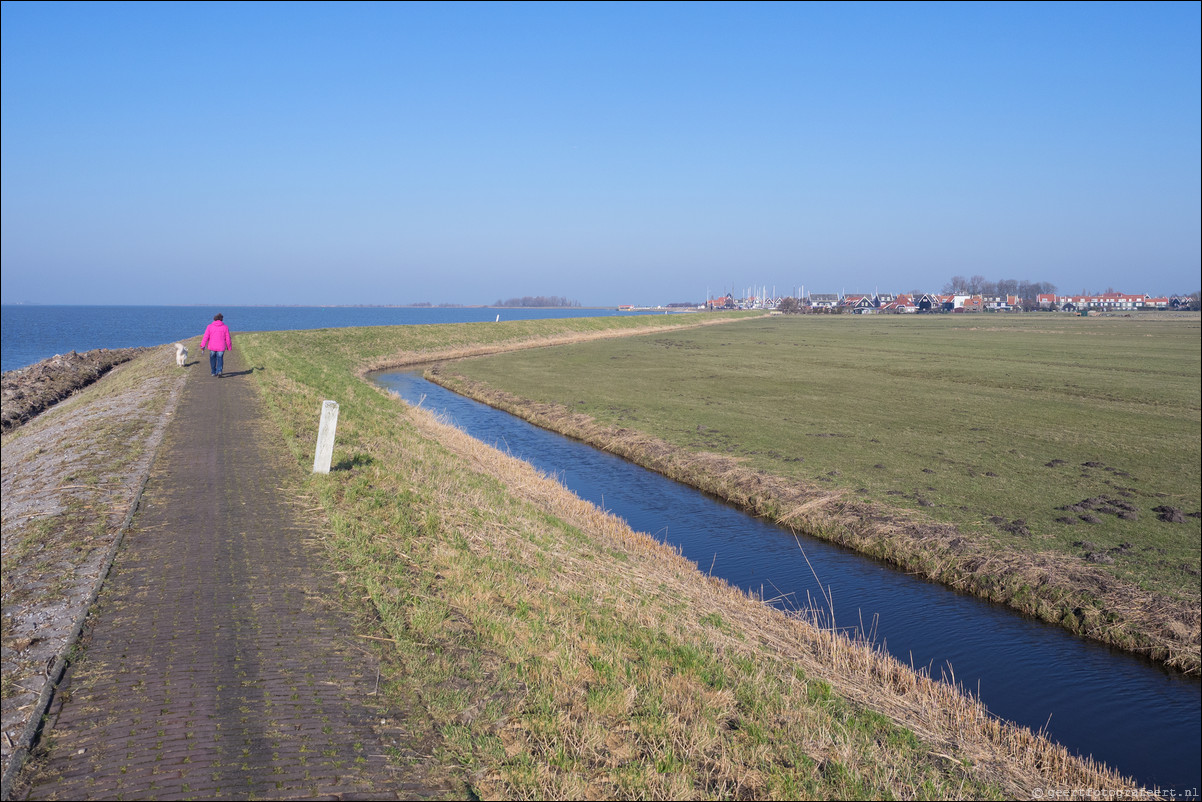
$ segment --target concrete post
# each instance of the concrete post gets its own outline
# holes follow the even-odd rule
[[[339,406],[335,401],[327,400],[323,402],[313,468],[313,472],[326,474],[330,472],[335,437],[335,433],[339,411]]]

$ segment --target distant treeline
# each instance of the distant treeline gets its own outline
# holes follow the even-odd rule
[[[498,300],[494,303],[494,307],[580,307],[580,302],[557,296],[525,296],[520,298],[512,298],[504,301]]]
[[[990,296],[1016,296],[1024,300],[1034,301],[1039,294],[1056,294],[1057,286],[1048,282],[1007,279],[991,281],[980,275],[976,275],[969,278],[962,276],[954,276],[942,289],[943,294],[960,294]]]

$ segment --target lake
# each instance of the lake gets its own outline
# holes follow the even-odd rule
[[[4,373],[59,354],[105,348],[155,346],[201,335],[215,313],[221,312],[236,339],[238,332],[297,330],[367,326],[435,324],[503,320],[518,320],[656,314],[664,312],[619,312],[613,308],[373,307],[190,306],[85,306],[7,305],[0,307],[0,356]]]

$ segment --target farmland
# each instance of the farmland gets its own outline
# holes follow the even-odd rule
[[[905,566],[1092,634],[1118,619],[1145,620],[1122,607],[1177,608],[1160,626],[1196,654],[1199,598],[1199,320],[988,315],[911,318],[762,318],[733,324],[463,361],[446,370],[489,388],[540,404],[541,424],[571,432],[570,420],[589,420],[613,435],[622,432],[648,436],[701,459],[717,455],[818,498],[838,499],[841,510],[887,510],[930,530],[955,531],[960,568],[932,568],[943,556],[876,552]],[[1040,567],[1035,576],[1000,576],[972,555],[1002,555]],[[1075,589],[1039,590],[1050,582],[1044,575],[1092,577]],[[1063,620],[1084,601],[1095,606],[1096,620]],[[788,511],[769,502],[751,508],[779,519]],[[830,529],[819,515],[800,528]],[[870,532],[859,548],[874,552]],[[439,380],[454,386],[458,380],[445,374]]]

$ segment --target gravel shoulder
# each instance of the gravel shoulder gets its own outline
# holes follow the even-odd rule
[[[0,698],[2,702],[2,739],[0,745],[6,788],[13,759],[33,734],[33,728],[91,602],[108,569],[177,402],[187,372],[176,365],[173,346],[145,349],[101,350],[55,357],[33,366],[4,374],[2,451],[0,548],[3,564],[0,592]]]

